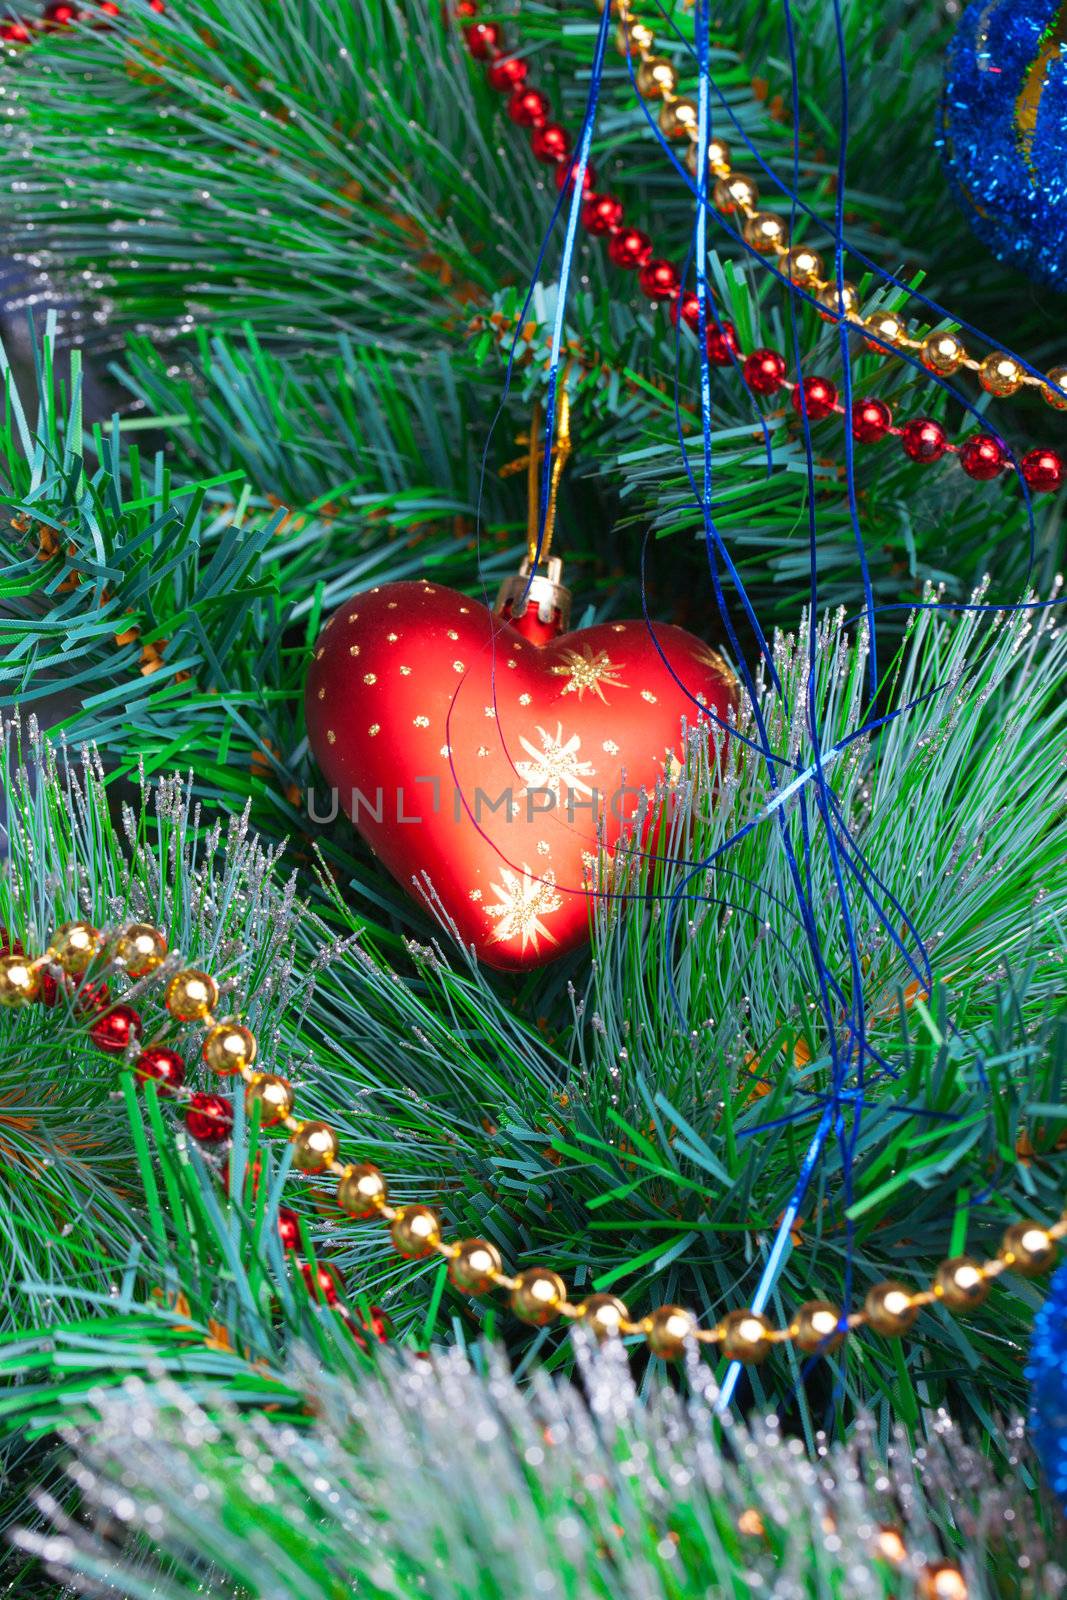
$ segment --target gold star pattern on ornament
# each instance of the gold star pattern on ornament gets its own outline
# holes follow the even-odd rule
[[[486,913],[499,922],[492,936],[493,942],[502,942],[521,937],[521,949],[524,954],[529,943],[537,953],[541,937],[552,943],[557,942],[542,919],[561,908],[563,901],[556,889],[554,874],[550,871],[539,877],[533,875],[524,862],[521,878],[507,866],[501,869],[502,883],[492,883],[490,887],[498,898],[495,904],[485,906]]]
[[[592,796],[594,790],[584,781],[586,777],[595,775],[595,769],[590,761],[579,758],[580,738],[576,733],[565,740],[560,722],[554,735],[538,725],[537,731],[541,740],[540,750],[524,736],[520,736],[520,743],[532,759],[516,761],[515,766],[526,787],[520,794],[529,789],[547,789],[553,793],[557,804],[561,801],[561,787],[565,786],[570,791]]]
[[[728,687],[733,688],[737,682],[735,677],[720,654],[707,645],[702,645],[699,649],[694,652],[694,659],[702,665],[708,668]]]
[[[591,646],[585,644],[581,650],[569,649],[565,652],[563,663],[550,668],[553,674],[559,676],[567,676],[569,681],[565,684],[562,693],[577,693],[580,702],[587,689],[597,695],[605,704],[609,703],[603,691],[603,685],[612,688],[626,688],[626,684],[616,676],[619,669],[610,659],[606,651],[601,650],[594,653]]]

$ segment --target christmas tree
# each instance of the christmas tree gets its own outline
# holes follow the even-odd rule
[[[977,242],[946,180],[944,72],[960,16],[896,0],[673,6],[339,0],[90,0],[7,21],[2,92],[9,293],[3,352],[4,731],[0,981],[5,1577],[17,1594],[409,1595],[1052,1595],[1065,1590],[1063,1514],[1029,1440],[1026,1356],[1065,1214],[1067,1031],[1063,997],[1063,363],[1062,300]],[[1026,11],[1054,95],[1056,22]]]

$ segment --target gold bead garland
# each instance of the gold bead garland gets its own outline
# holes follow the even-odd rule
[[[908,1333],[922,1308],[938,1302],[954,1313],[982,1304],[994,1279],[1008,1269],[1030,1277],[1045,1272],[1055,1261],[1058,1242],[1067,1236],[1067,1211],[1052,1225],[1023,1220],[1007,1227],[998,1256],[984,1261],[959,1256],[940,1263],[930,1288],[916,1290],[892,1279],[872,1285],[861,1308],[847,1315],[830,1301],[802,1303],[787,1326],[773,1326],[764,1315],[744,1307],[727,1312],[713,1327],[701,1327],[692,1311],[680,1305],[663,1305],[634,1321],[622,1299],[598,1292],[571,1303],[565,1282],[551,1267],[528,1267],[513,1277],[505,1273],[497,1247],[481,1238],[446,1241],[436,1211],[420,1203],[393,1207],[384,1175],[371,1162],[342,1163],[338,1136],[325,1121],[295,1117],[293,1089],[286,1079],[254,1070],[257,1048],[254,1034],[236,1018],[215,1018],[219,989],[213,977],[197,968],[182,968],[170,978],[164,1002],[175,1019],[203,1023],[202,1058],[222,1075],[242,1077],[249,1114],[259,1105],[261,1125],[285,1127],[292,1143],[294,1167],[308,1174],[330,1173],[338,1178],[337,1203],[352,1218],[386,1222],[394,1248],[406,1259],[442,1256],[454,1286],[473,1297],[495,1288],[506,1291],[513,1314],[534,1326],[546,1326],[560,1317],[586,1326],[599,1338],[640,1335],[653,1353],[667,1360],[679,1359],[690,1344],[719,1346],[725,1358],[753,1365],[765,1359],[775,1345],[793,1343],[802,1354],[830,1353],[848,1334],[865,1325],[888,1338]],[[47,963],[80,962],[87,947],[95,954],[108,947],[107,937],[89,924],[65,924],[39,959],[12,952],[0,957],[0,1004],[24,1004],[40,990],[40,971]],[[113,955],[127,949],[144,972],[154,970],[166,955],[166,941],[160,931],[143,924],[122,930],[110,944]]]
[[[34,1003],[40,991],[40,974],[37,970],[41,963],[33,963],[20,953],[9,953],[0,958],[0,1005],[11,1007]]]
[[[1049,1228],[1035,1223],[1017,1223],[1008,1229],[999,1256],[983,1262],[961,1257],[942,1263],[930,1288],[916,1291],[894,1280],[872,1286],[861,1309],[846,1316],[828,1301],[810,1301],[799,1307],[787,1327],[773,1327],[764,1316],[745,1307],[728,1313],[713,1328],[701,1328],[692,1312],[681,1306],[662,1306],[635,1322],[621,1298],[594,1293],[573,1304],[563,1279],[551,1268],[531,1267],[512,1277],[505,1273],[497,1247],[481,1238],[445,1241],[436,1211],[422,1204],[391,1206],[385,1176],[370,1162],[347,1164],[339,1160],[339,1142],[325,1123],[302,1123],[290,1115],[283,1120],[295,1143],[294,1163],[306,1171],[331,1172],[338,1176],[338,1204],[356,1220],[378,1219],[387,1224],[395,1250],[409,1260],[438,1255],[447,1261],[450,1279],[459,1290],[475,1297],[494,1288],[507,1292],[513,1314],[536,1326],[545,1326],[560,1317],[588,1326],[598,1337],[642,1335],[653,1352],[671,1361],[681,1356],[690,1341],[721,1346],[723,1355],[752,1365],[764,1359],[775,1344],[792,1343],[804,1354],[829,1353],[849,1333],[866,1324],[887,1337],[909,1332],[923,1306],[941,1301],[953,1313],[981,1304],[993,1279],[1008,1268],[1024,1273],[1043,1272],[1055,1256],[1057,1241],[1067,1235],[1067,1214]],[[257,1074],[247,1067],[242,1071],[254,1099]],[[313,1158],[306,1155],[309,1142],[315,1146]]]
[[[255,1072],[256,1038],[235,1017],[219,1021],[201,1010],[206,994],[219,995],[216,982],[197,968],[178,972],[167,986],[166,1005],[177,1020],[185,1020],[192,1003],[206,1029],[201,1051],[205,1061],[226,1076],[240,1074],[246,1081],[246,1103],[260,1105],[264,1126],[280,1120],[315,1153],[313,1170],[340,1168],[339,1203],[350,1216],[388,1220],[394,1243],[403,1256],[441,1255],[447,1258],[450,1281],[466,1294],[478,1295],[495,1286],[511,1290],[513,1309],[527,1321],[543,1327],[560,1314],[580,1322],[601,1339],[641,1332],[654,1352],[669,1361],[682,1356],[689,1341],[721,1342],[726,1357],[760,1362],[772,1344],[790,1339],[805,1353],[832,1350],[853,1327],[875,1318],[860,1312],[843,1322],[837,1306],[817,1300],[800,1307],[788,1329],[773,1329],[763,1316],[746,1309],[728,1313],[718,1329],[701,1330],[691,1312],[680,1306],[662,1306],[634,1324],[623,1301],[609,1294],[596,1293],[571,1306],[563,1279],[548,1268],[531,1268],[512,1280],[503,1273],[500,1254],[488,1240],[468,1239],[453,1245],[442,1243],[437,1213],[425,1205],[390,1207],[384,1175],[368,1162],[339,1167],[337,1138],[324,1122],[301,1123],[291,1116],[294,1092],[284,1078]],[[932,1289],[915,1295],[899,1284],[878,1285],[867,1296],[899,1321],[910,1310],[939,1299],[952,1311],[980,1303],[988,1291],[988,1282],[1007,1267],[1032,1276],[1053,1264],[1056,1241],[1067,1235],[1067,1215],[1049,1228],[1028,1221],[1008,1227],[998,1258],[982,1263],[963,1256],[941,1263]],[[0,1003],[19,1006],[37,997],[42,969],[52,962],[66,974],[80,976],[105,947],[136,977],[147,975],[166,959],[167,943],[160,931],[143,924],[124,929],[112,940],[86,922],[61,926],[43,955],[36,959],[11,949],[0,956]],[[958,1566],[945,1559],[918,1565],[919,1592],[930,1600],[967,1600],[968,1586]],[[869,1541],[873,1551],[892,1566],[904,1566],[909,1552],[898,1529],[885,1525]],[[740,1513],[737,1529],[746,1536],[763,1537],[766,1531],[760,1513],[753,1509]],[[349,1314],[343,1304],[328,1303],[349,1322]],[[267,1115],[274,1106],[284,1107],[284,1116]],[[225,1035],[221,1056],[211,1047]]]
[[[96,954],[102,941],[99,932],[88,923],[79,921],[62,925],[56,932],[52,947],[55,961],[67,976],[78,976],[85,972]]]
[[[721,138],[708,139],[708,166],[713,204],[728,217],[740,213],[742,238],[759,253],[779,257],[784,274],[819,301],[824,310],[836,319],[858,320],[859,297],[854,285],[826,278],[819,253],[804,246],[792,246],[787,218],[758,208],[759,194],[756,180],[733,170],[729,143]],[[996,397],[1009,397],[1025,387],[1037,388],[1052,408],[1066,411],[1067,366],[1056,366],[1043,377],[1030,374],[1006,351],[993,351],[980,360],[970,355],[956,333],[941,331],[911,335],[897,313],[881,311],[869,315],[859,323],[876,337],[867,346],[889,357],[896,348],[913,351],[928,369],[944,377],[964,368],[974,374],[985,391]],[[655,54],[656,42],[652,28],[633,17],[627,0],[619,0],[616,9],[621,21],[616,40],[620,54],[636,56],[635,81],[640,96],[660,102],[659,125],[666,137],[687,137],[691,142],[684,161],[692,176],[697,177],[699,127],[695,104],[690,97],[677,95],[677,75],[672,62]]]
[[[173,1017],[180,1021],[205,1021],[213,1033],[218,1025],[213,1015],[219,996],[218,986],[210,975],[197,969],[184,969],[179,971],[170,979],[165,992],[165,1005]]]
[[[150,925],[139,923],[127,926],[118,936],[114,943],[113,952],[116,959],[125,965],[127,973],[135,979],[148,975],[161,965],[167,953],[166,941],[160,932]]]

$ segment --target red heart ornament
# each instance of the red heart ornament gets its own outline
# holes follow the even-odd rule
[[[405,887],[427,893],[426,876],[461,939],[492,967],[526,970],[578,947],[589,935],[589,896],[598,850],[611,851],[658,785],[683,758],[683,718],[691,728],[703,719],[704,707],[723,721],[736,703],[734,677],[715,651],[677,626],[632,621],[600,624],[538,644],[474,600],[425,581],[381,586],[359,596],[329,619],[315,649],[305,694],[309,742],[329,786],[371,848]]]

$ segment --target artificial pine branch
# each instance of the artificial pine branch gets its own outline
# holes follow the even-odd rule
[[[310,590],[319,553],[378,546],[420,511],[477,499],[469,470],[459,484],[446,459],[467,444],[463,419],[412,466],[405,407],[391,406],[372,457],[351,436],[352,338],[390,364],[412,360],[411,386],[469,419],[491,416],[499,391],[499,369],[474,360],[469,324],[515,308],[515,284],[526,284],[552,195],[456,41],[421,4],[364,15],[328,0],[282,9],[194,0],[172,16],[137,7],[108,32],[78,31],[44,41],[10,95],[11,222],[27,213],[35,259],[107,287],[112,316],[148,321],[159,356],[134,339],[123,381],[167,428],[189,478],[220,476],[240,460],[259,505],[284,505],[304,531],[292,576]],[[699,579],[702,558],[673,419],[675,331],[586,240],[578,260],[590,292],[573,303],[574,336],[609,379],[575,411],[579,469],[598,481],[566,507],[570,552],[594,595],[608,596],[620,569],[636,573],[636,536],[604,540],[605,503],[672,542],[652,573],[652,597],[661,610]],[[986,570],[996,571],[999,594],[1014,596],[1028,571],[1027,509],[1002,487],[970,486],[948,467],[919,482],[913,465],[887,448],[859,453],[856,488],[877,597],[890,600],[943,580],[958,597]],[[846,204],[850,236],[893,266],[932,254],[947,232],[933,152],[916,149],[917,107],[936,99],[929,58],[906,60],[895,0],[875,20],[846,5],[845,30],[854,55],[852,104],[864,107],[848,170],[859,179]],[[772,411],[767,458],[757,410],[739,381],[725,373],[716,387],[716,514],[763,615],[792,616],[807,577],[805,470],[797,419]],[[612,69],[603,114],[604,148],[625,152],[611,180],[663,248],[685,256],[692,200],[653,143],[621,60]],[[738,126],[789,175],[789,137],[765,77],[789,93],[784,63],[766,48],[767,21],[748,4],[726,21],[715,79]],[[801,106],[803,195],[830,221],[834,162],[815,145],[837,96],[831,19],[810,12],[799,35],[810,96]],[[746,343],[792,348],[782,293],[768,274],[717,233],[716,287]],[[842,453],[835,420],[815,432],[824,603],[846,595],[854,557],[848,517],[838,513]],[[566,115],[577,113],[591,22],[534,5],[523,9],[523,38],[552,45],[534,58]],[[857,351],[856,389],[942,416],[946,399],[917,386],[911,368]],[[889,241],[901,209],[882,193],[887,138],[927,224],[911,245]],[[190,351],[197,326],[235,334],[247,325],[287,363],[279,373],[261,352]],[[810,307],[801,307],[797,335],[812,364],[837,376],[837,336]],[[448,518],[423,518],[416,561],[447,564],[457,545]],[[1027,575],[1044,590],[1058,564],[1062,529],[1042,514],[1036,524],[1038,563]],[[693,21],[683,11],[659,31],[684,68]],[[696,393],[692,338],[682,333],[681,404],[692,411]],[[517,390],[491,465],[503,462],[529,384]],[[1014,337],[1037,360],[1045,333],[1032,323]],[[518,528],[524,511],[512,491],[503,521]],[[1016,406],[1020,448],[1033,420]],[[375,570],[404,571],[384,550]],[[518,192],[526,225],[517,236],[513,213]],[[270,206],[257,197],[263,172],[269,172]],[[71,177],[71,141],[78,141],[77,181]],[[857,271],[867,301],[877,285]],[[877,75],[878,95],[860,92]]]
[[[671,927],[666,909],[686,867],[622,862],[626,901],[600,900],[591,957],[508,981],[481,971],[371,863],[346,824],[310,824],[303,801],[312,782],[298,710],[307,651],[324,613],[365,586],[419,570],[475,593],[511,560],[525,511],[517,486],[495,481],[540,387],[556,257],[551,246],[525,320],[518,373],[479,482],[506,349],[555,194],[435,6],[308,0],[188,0],[162,17],[128,0],[113,27],[48,34],[5,73],[4,222],[30,268],[87,297],[93,319],[124,331],[114,371],[130,402],[106,428],[85,423],[77,352],[68,383],[57,374],[54,322],[36,359],[37,394],[18,396],[4,361],[5,696],[46,713],[61,682],[71,693],[60,731],[99,750],[72,774],[32,737],[25,774],[4,764],[11,854],[0,888],[0,921],[36,947],[64,915],[151,914],[185,952],[220,971],[301,1100],[386,1171],[396,1198],[436,1201],[450,1229],[492,1237],[511,1266],[551,1260],[578,1289],[609,1286],[639,1309],[677,1297],[711,1316],[745,1298],[761,1269],[830,1077],[780,853],[766,823],[688,887]],[[1027,619],[881,618],[880,663],[904,643],[876,710],[931,696],[830,767],[839,812],[875,871],[885,922],[853,881],[870,1040],[882,1059],[840,1105],[852,1159],[830,1141],[771,1302],[776,1317],[813,1295],[851,1303],[876,1276],[923,1280],[946,1252],[992,1250],[1005,1220],[1062,1209],[1067,1040],[1061,991],[1063,638],[1040,610]],[[425,1544],[385,1495],[368,1513],[398,1537],[372,1571],[328,1522],[290,1434],[268,1432],[288,1522],[244,1539],[250,1509],[232,1467],[248,1428],[229,1406],[301,1406],[300,1347],[333,1375],[362,1359],[333,1314],[311,1306],[272,1236],[270,1139],[257,1189],[240,1115],[227,1192],[166,1109],[94,1055],[67,1000],[53,1011],[0,1016],[1,1117],[11,1492],[43,1468],[28,1439],[101,1388],[106,1426],[122,1427],[122,1383],[152,1362],[166,1369],[161,1447],[205,1399],[219,1450],[178,1459],[209,1493],[213,1581],[267,1593],[281,1572],[348,1592],[336,1552],[367,1592],[457,1592],[457,1552],[505,1476],[441,1488]],[[563,497],[565,552],[593,616],[649,607],[708,633],[708,574],[677,443],[675,330],[584,242],[566,326],[576,377],[576,461]],[[1061,358],[1055,312],[976,251],[945,199],[932,136],[946,17],[917,15],[910,0],[842,0],[851,82],[845,229],[856,244],[1037,362]],[[779,1351],[741,1398],[778,1408],[809,1444],[871,1412],[878,1437],[925,1431],[927,1406],[948,1404],[1010,1474],[1019,1462],[998,1408],[1022,1401],[1021,1357],[1040,1287],[1004,1275],[975,1319],[924,1312],[906,1346],[860,1336],[806,1373]],[[1056,595],[1063,521],[1052,503],[1033,526],[1016,495],[874,449],[857,457],[856,494],[878,600],[961,599],[988,569],[986,600]],[[791,1503],[767,1549],[740,1540],[733,1517],[748,1489],[744,1452],[721,1514],[703,1477],[677,1528],[621,1499],[610,1463],[588,1527],[610,1515],[633,1536],[621,1557],[587,1530],[547,1577],[566,1593],[675,1593],[717,1572],[848,1595],[850,1579]],[[736,380],[721,373],[714,388],[715,514],[762,616],[795,627],[809,563],[805,459],[792,409],[761,418]],[[341,1217],[324,1187],[286,1182],[312,1252],[343,1267],[354,1307],[386,1303],[395,1341],[435,1350],[500,1333],[521,1371],[572,1366],[571,1344],[452,1294],[439,1271],[397,1261],[380,1229]],[[693,203],[651,139],[622,60],[612,61],[594,158],[633,218],[681,261],[690,241]],[[790,79],[779,18],[756,0],[733,0],[716,38],[715,83],[777,173],[791,172]],[[801,196],[831,219],[841,107],[833,7],[797,0]],[[132,1548],[102,1528],[40,1553],[84,1580],[182,1593],[206,1581],[165,1478],[164,1534]],[[698,740],[675,791],[674,853],[699,862],[772,797],[736,742],[720,765]],[[581,116],[595,22],[584,8],[523,1],[520,39],[569,127]],[[834,423],[815,433],[819,601],[855,605],[855,562]],[[719,232],[708,271],[744,342],[794,350],[783,292]],[[983,1544],[952,1481],[934,1515],[972,1543],[971,1593],[1052,1593],[1059,1580],[1021,1509],[1031,1575]],[[821,625],[814,698],[829,741],[862,722],[864,642]],[[856,344],[856,390],[959,424],[943,396]],[[387,1376],[367,1394],[383,1433],[437,1485],[429,1446],[395,1415],[408,1380]],[[813,904],[848,1002],[836,892],[817,848]],[[839,376],[837,334],[801,308],[796,333],[811,369]],[[87,1492],[114,1509],[112,1448],[78,1435]],[[805,636],[778,640],[776,660],[794,706],[805,704]],[[775,738],[804,769],[811,730],[766,697]],[[691,14],[655,7],[660,45],[685,68]],[[1013,443],[1048,437],[1048,412],[1021,402],[999,422]],[[525,1476],[516,1490],[530,1547],[558,1529]],[[926,997],[896,941],[916,952],[898,905],[929,941],[935,982]],[[696,389],[693,339],[681,332],[678,407],[691,441]],[[121,784],[183,767],[196,777],[143,793],[116,827]],[[492,1573],[471,1576],[471,1593],[526,1582],[494,1547]],[[679,1446],[729,1484],[733,1468],[701,1453],[682,1423]],[[995,1491],[971,1463],[966,1493],[989,1509]],[[483,1404],[451,1368],[443,1381],[452,1402]],[[286,831],[308,905],[296,895],[278,846]],[[859,1563],[857,1593],[900,1585]],[[137,1518],[157,1456],[138,1453]],[[785,1468],[775,1492],[796,1502],[808,1489]],[[303,1417],[313,1453],[337,1447]],[[652,529],[645,587],[636,574],[645,530]]]
[[[322,1373],[317,1359],[298,1353],[288,1384],[304,1396],[306,1419],[299,1426],[151,1374],[78,1407],[63,1430],[70,1482],[81,1498],[81,1516],[70,1518],[51,1494],[37,1501],[50,1528],[16,1535],[19,1545],[80,1594],[114,1593],[163,1600],[200,1592],[285,1600],[294,1593],[331,1600],[354,1590],[377,1597],[574,1597],[578,1600],[657,1600],[695,1592],[714,1600],[757,1591],[779,1597],[806,1594],[865,1600],[926,1594],[924,1568],[947,1559],[963,1571],[972,1600],[1054,1600],[1066,1582],[1056,1559],[1058,1513],[1036,1490],[1018,1424],[1008,1427],[1017,1475],[1004,1487],[944,1418],[929,1418],[930,1443],[915,1457],[900,1431],[890,1435],[887,1467],[874,1430],[861,1424],[850,1447],[834,1446],[813,1465],[769,1418],[723,1431],[699,1385],[686,1400],[658,1381],[639,1396],[622,1357],[581,1346],[582,1388],[543,1378],[521,1388],[494,1350],[438,1356],[432,1363],[380,1361],[376,1373],[346,1378]],[[908,1553],[901,1564],[874,1551],[881,1527],[895,1532]]]
[[[518,989],[437,943],[409,942],[398,972],[387,941],[327,873],[314,909],[286,901],[277,929],[288,950],[277,991],[269,949],[251,964],[229,943],[254,1024],[269,1010],[272,1043],[264,1064],[296,1078],[302,1106],[336,1126],[345,1149],[383,1167],[398,1200],[431,1200],[454,1231],[490,1236],[512,1265],[551,1260],[579,1290],[610,1287],[638,1308],[679,1298],[714,1316],[749,1293],[794,1180],[799,1156],[827,1094],[828,1044],[812,1023],[813,977],[798,958],[779,850],[756,832],[704,876],[669,936],[668,899],[687,868],[622,862],[629,897],[601,901],[589,977],[577,961],[526,978]],[[1062,1203],[1061,1104],[1067,1045],[1054,934],[1063,892],[1052,869],[1063,848],[1055,742],[1063,714],[1056,692],[1065,644],[1056,627],[923,614],[902,656],[890,704],[920,703],[885,727],[871,746],[853,743],[830,769],[843,816],[887,897],[914,913],[932,948],[935,991],[925,1001],[899,946],[859,894],[853,908],[871,1040],[887,1066],[868,1070],[848,1192],[839,1147],[830,1142],[773,1305],[779,1317],[813,1295],[841,1302],[887,1273],[923,1280],[946,1254],[991,1249],[1013,1215],[1055,1216]],[[1019,1368],[1036,1291],[1003,1277],[988,1308],[963,1324],[927,1311],[887,1383],[884,1352],[863,1335],[805,1384],[786,1357],[753,1377],[758,1398],[796,1406],[813,1428],[827,1375],[836,1367],[849,1403],[917,1416],[921,1398],[952,1401],[959,1414],[987,1417],[993,1397],[1020,1396]],[[498,1312],[439,1289],[434,1268],[397,1262],[382,1229],[347,1221],[315,1182],[314,1237],[352,1285],[385,1305],[399,1337],[431,1341]],[[761,769],[736,738],[718,779],[699,740],[678,797],[667,854],[699,862],[767,800]],[[41,942],[49,926],[47,885],[81,880],[98,917],[100,863],[83,859],[83,839],[105,837],[106,790],[95,781],[77,801],[78,827],[33,831],[39,902],[31,925],[13,901],[9,921]],[[213,953],[193,915],[212,881],[188,805],[169,789],[160,820],[131,823],[132,837],[171,839],[175,887],[152,892],[176,944]],[[820,637],[817,703],[828,749],[863,716],[863,653],[827,622]],[[2,1019],[47,1072],[50,1049],[70,1049],[70,1038],[18,1017]],[[804,705],[804,641],[781,640],[776,664],[791,704]],[[822,852],[815,849],[813,890],[832,956],[836,915]],[[805,767],[805,722],[773,720],[775,741]],[[559,1361],[565,1352],[505,1321],[511,1346]],[[994,760],[977,735],[992,714],[1004,732]],[[63,815],[58,777],[45,774],[46,813]],[[344,823],[323,829],[324,846],[347,831]]]

